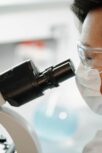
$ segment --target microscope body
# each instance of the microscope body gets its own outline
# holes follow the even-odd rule
[[[7,131],[10,135],[14,143],[13,146],[12,146],[8,149],[6,153],[14,153],[16,149],[17,153],[41,153],[41,149],[35,130],[34,132],[34,128],[31,128],[31,124],[30,126],[29,123],[20,115],[11,109],[4,106],[2,105],[6,103],[6,102],[0,94],[0,123]]]
[[[28,61],[0,75],[0,122],[3,126],[8,132],[12,138],[16,147],[17,153],[42,153],[41,148],[36,134],[34,130],[24,118],[14,111],[9,108],[7,108],[3,105],[7,102],[6,101],[13,106],[17,107],[28,102],[29,101],[43,95],[43,91],[49,88],[58,87],[59,85],[58,83],[63,81],[75,75],[74,73],[74,69],[71,60],[67,60],[63,62],[53,67],[53,66],[48,68],[44,71],[43,72],[39,72],[36,67],[31,63],[33,62]],[[14,153],[9,151],[6,153]]]

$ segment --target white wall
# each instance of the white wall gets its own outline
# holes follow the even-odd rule
[[[72,15],[69,11],[68,6],[62,5],[62,6],[42,7],[41,6],[37,8],[33,7],[22,10],[18,8],[16,11],[16,9],[12,11],[12,7],[10,12],[10,9],[9,11],[5,10],[3,13],[1,10],[0,15],[0,43],[10,42],[14,42],[22,40],[33,39],[46,38],[51,37],[51,30],[50,32],[51,27],[59,24],[63,24],[68,25],[69,28],[71,23],[72,26]]]

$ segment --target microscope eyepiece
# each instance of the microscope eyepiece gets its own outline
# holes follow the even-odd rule
[[[0,76],[0,92],[5,100],[9,102],[12,106],[20,106],[28,102],[29,101],[39,97],[39,96],[43,95],[43,91],[49,88],[58,87],[60,82],[72,77],[75,75],[75,72],[73,64],[71,60],[69,59],[55,66],[52,66],[46,69],[42,72],[39,72],[36,67],[31,61],[27,61],[6,72],[1,75]]]
[[[50,88],[59,86],[59,83],[75,75],[74,72],[75,72],[73,64],[71,61],[72,60],[67,60],[63,62],[53,67],[53,66],[46,69],[40,74],[37,80],[38,85],[42,91],[43,90]]]

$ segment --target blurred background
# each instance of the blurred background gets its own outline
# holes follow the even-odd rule
[[[71,58],[76,69],[79,63],[79,58],[78,58],[76,45],[79,38],[80,34],[78,27],[78,22],[76,18],[70,8],[73,1],[71,0],[4,0],[0,2],[0,74],[7,70],[29,59],[33,61],[40,71],[42,71],[46,68],[53,65],[57,64],[67,59]],[[83,148],[93,137],[97,131],[97,130],[102,129],[102,117],[94,113],[89,109],[80,95],[75,82],[75,78],[72,78],[60,84],[60,88],[55,88],[51,90],[47,90],[43,96],[24,105],[18,108],[11,107],[8,103],[4,105],[14,110],[25,118],[36,132],[40,142],[42,149],[42,153],[81,153]],[[12,143],[12,139],[5,129],[0,124],[0,132],[1,138],[6,137],[8,145]],[[6,150],[2,143],[0,146],[0,153],[5,153]]]

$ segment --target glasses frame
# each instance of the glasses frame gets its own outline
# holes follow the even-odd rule
[[[84,44],[79,41],[77,43],[77,48],[82,48],[83,50],[90,51],[95,51],[95,53],[102,53],[102,48],[100,47],[97,48],[96,46],[96,48],[92,47],[85,46]]]
[[[79,41],[77,43],[77,47],[80,59],[83,64],[89,67],[92,67],[90,63],[89,64],[89,60],[88,62],[86,58],[82,58],[85,56],[82,57],[81,55],[81,51],[79,51],[79,49],[83,49],[82,50],[83,55],[85,51],[88,51],[96,53],[102,54],[102,48],[100,47],[96,48],[92,47],[94,48],[87,46],[86,46],[82,43]]]

